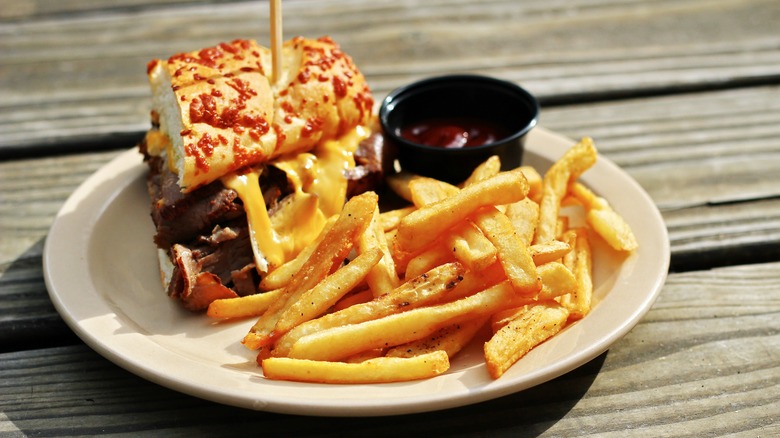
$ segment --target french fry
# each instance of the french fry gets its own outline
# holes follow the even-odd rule
[[[321,241],[333,225],[338,217],[337,214],[328,219],[319,235],[311,244],[307,246],[295,257],[270,272],[260,281],[260,290],[276,290],[285,287],[290,281],[294,275],[298,272],[317,246]]]
[[[415,278],[435,267],[443,264],[455,261],[452,251],[447,247],[441,244],[434,244],[425,251],[412,258],[407,264],[405,270],[405,278]]]
[[[571,191],[574,197],[580,201],[585,207],[587,211],[586,218],[587,223],[613,248],[619,251],[632,251],[637,249],[638,245],[637,241],[629,225],[619,214],[615,212],[607,201],[603,198],[598,196],[581,183],[576,183],[572,185]]]
[[[522,166],[517,168],[523,173],[527,180],[529,184],[529,191],[526,197],[539,204],[541,198],[542,188],[542,181],[543,179],[539,172],[532,166]]]
[[[357,304],[364,303],[370,301],[374,298],[373,292],[369,289],[364,289],[359,291],[351,293],[345,296],[334,305],[333,310],[335,312],[352,306]]]
[[[464,264],[469,270],[478,271],[482,271],[492,264],[497,260],[497,251],[495,245],[469,220],[458,225],[447,238],[448,247],[452,249],[452,254],[454,258]]]
[[[445,182],[430,178],[424,177],[420,177],[409,182],[409,188],[413,204],[418,208],[432,204],[460,192],[457,187]]]
[[[427,205],[411,213],[402,219],[395,238],[396,253],[415,252],[431,243],[445,231],[466,218],[479,208],[499,204],[506,204],[518,201],[524,197],[528,190],[527,182],[522,174],[518,172],[503,172],[493,177],[466,187],[455,194],[432,204]]]
[[[218,299],[210,303],[207,310],[207,316],[218,319],[227,319],[251,317],[257,317],[266,311],[272,302],[278,299],[283,290],[278,289],[271,291],[258,293],[256,294],[233,298]]]
[[[551,300],[557,297],[578,292],[578,281],[572,271],[563,264],[559,262],[550,262],[537,267],[537,271],[542,281],[542,287],[536,298],[541,301],[546,300]]]
[[[417,308],[356,324],[345,325],[324,330],[301,337],[293,344],[288,356],[293,358],[317,360],[338,360],[364,350],[394,346],[422,338],[431,334],[443,326],[471,319],[485,317],[499,310],[513,306],[517,301],[517,295],[509,283],[505,282],[457,301],[436,305]]]
[[[408,358],[392,357],[379,357],[356,363],[317,361],[279,357],[274,357],[263,360],[262,367],[265,377],[269,379],[319,383],[357,384],[386,383],[424,379],[434,377],[443,373],[449,369],[449,360],[447,354],[441,350]]]
[[[537,266],[562,259],[565,255],[571,251],[571,246],[565,242],[557,240],[553,240],[548,242],[534,245],[531,245],[529,249],[532,258]]]
[[[541,283],[536,271],[536,266],[526,246],[515,232],[513,226],[507,217],[491,206],[473,217],[473,221],[496,248],[498,259],[512,285],[518,293],[526,296],[536,294],[541,288]]]
[[[311,320],[297,326],[278,339],[275,345],[273,355],[278,356],[285,356],[296,341],[302,337],[332,328],[350,324],[357,324],[368,320],[380,318],[397,312],[403,309],[411,309],[440,300],[443,296],[456,287],[461,280],[463,273],[463,267],[456,263],[449,263],[435,268],[424,275],[403,283],[392,292],[368,302],[354,305],[337,312],[327,314],[319,318]]]
[[[380,220],[381,226],[385,233],[395,229],[398,225],[403,217],[416,210],[416,206],[410,205],[412,206],[403,207],[391,210],[385,211],[380,213]]]
[[[385,180],[390,189],[401,198],[409,202],[412,202],[412,196],[409,187],[409,183],[413,180],[419,178],[419,176],[406,171],[404,171],[387,176]]]
[[[576,180],[581,174],[595,163],[597,154],[592,139],[585,137],[571,148],[558,160],[554,163],[544,175],[540,205],[539,221],[534,243],[544,243],[557,238],[557,224],[561,202],[565,195],[570,183]]]
[[[439,350],[445,351],[451,359],[470,342],[487,321],[489,317],[482,317],[446,326],[440,329],[427,337],[391,348],[385,355],[389,357],[411,357],[429,353]]]
[[[494,176],[499,173],[501,167],[501,163],[500,159],[497,155],[493,155],[474,169],[471,174],[460,186],[464,187],[489,178]]]
[[[400,280],[396,270],[394,261],[386,239],[385,233],[381,226],[379,218],[379,209],[377,207],[366,230],[360,236],[357,243],[357,248],[359,252],[364,252],[369,251],[375,248],[381,251],[382,257],[371,269],[366,277],[366,281],[373,292],[375,297],[390,292],[400,284]]]
[[[519,201],[506,206],[505,213],[510,220],[516,232],[522,241],[528,246],[532,244],[536,230],[539,214],[539,205],[528,197]]]
[[[577,282],[578,286],[574,291],[559,298],[559,302],[569,310],[571,320],[582,319],[590,310],[592,303],[593,288],[592,277],[592,255],[590,246],[587,235],[587,231],[583,229],[577,229],[575,233],[575,239],[574,248],[570,256],[565,257],[564,261],[575,277]]]
[[[282,314],[298,300],[300,296],[313,287],[329,274],[334,266],[343,262],[357,238],[367,227],[378,203],[377,195],[372,192],[367,192],[350,199],[345,205],[337,220],[323,238],[316,246],[311,255],[284,289],[282,294],[258,320],[245,337],[243,343],[247,348],[256,349],[272,343],[274,339],[284,333],[274,329],[276,324]]]
[[[513,364],[532,349],[560,331],[567,321],[568,311],[562,306],[552,301],[528,306],[524,312],[497,331],[484,345],[484,353],[488,371],[494,379],[499,378]]]
[[[312,288],[305,292],[281,314],[274,328],[276,332],[285,333],[300,324],[323,314],[341,298],[350,291],[369,275],[370,270],[379,262],[383,255],[381,248],[372,248],[359,255],[345,266],[326,277]]]

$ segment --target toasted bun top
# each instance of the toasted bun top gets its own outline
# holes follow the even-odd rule
[[[167,149],[169,161],[178,173],[180,186],[185,193],[206,184],[245,166],[266,162],[282,155],[310,150],[319,142],[338,137],[358,125],[367,125],[372,117],[373,98],[365,80],[352,61],[333,40],[326,37],[314,40],[297,37],[284,43],[282,49],[282,70],[276,83],[270,83],[272,62],[270,50],[250,40],[238,40],[193,52],[175,55],[167,60],[152,60],[147,69],[153,93],[153,110],[159,115],[160,131],[167,135],[171,147],[148,147],[149,153],[160,154]]]

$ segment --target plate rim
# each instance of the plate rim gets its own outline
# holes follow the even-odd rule
[[[248,397],[245,391],[238,391],[200,382],[196,385],[185,377],[163,374],[146,366],[137,357],[112,347],[103,333],[96,333],[82,323],[72,310],[74,295],[62,284],[64,267],[57,257],[57,250],[64,241],[74,243],[80,248],[79,257],[69,260],[87,271],[88,234],[81,237],[73,234],[65,217],[72,212],[90,220],[81,223],[82,230],[93,230],[96,221],[119,193],[138,177],[138,171],[145,170],[140,155],[134,148],[123,152],[90,175],[68,198],[58,212],[48,234],[43,251],[43,265],[44,279],[50,299],[65,322],[88,346],[113,363],[147,380],[176,391],[219,403],[257,410],[280,413],[325,416],[357,416],[396,415],[441,410],[481,402],[524,390],[553,379],[583,365],[601,354],[631,330],[651,308],[666,281],[670,259],[669,239],[665,224],[658,208],[641,185],[612,161],[600,155],[595,167],[604,169],[611,174],[592,172],[582,176],[583,182],[594,181],[601,185],[600,180],[608,176],[617,177],[637,198],[643,207],[649,208],[650,219],[660,240],[657,250],[662,256],[654,267],[657,273],[641,303],[633,312],[621,319],[622,323],[595,342],[555,363],[552,371],[542,368],[526,375],[521,385],[499,379],[475,391],[467,390],[451,395],[439,393],[394,400],[390,405],[379,398],[359,399],[351,405],[326,403],[307,400],[302,404],[300,399],[292,400],[288,397]],[[559,156],[565,151],[564,143],[575,144],[573,140],[537,125],[530,133],[525,152],[535,154],[547,159],[544,155]],[[78,204],[89,197],[106,196],[97,211],[79,211]],[[534,141],[542,142],[545,137],[550,141],[550,151],[540,153]],[[108,184],[96,184],[109,178],[115,178],[119,187],[114,189]],[[366,385],[327,385],[338,396],[340,388]],[[104,301],[92,305],[102,305],[104,310],[111,311]],[[267,395],[259,387],[254,395]],[[97,291],[87,291],[101,297]],[[298,384],[304,387],[317,384]],[[203,364],[192,364],[197,368]]]

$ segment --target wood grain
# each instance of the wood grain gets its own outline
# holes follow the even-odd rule
[[[293,1],[285,3],[285,37],[332,35],[362,68],[378,99],[393,88],[423,77],[466,71],[492,75],[521,83],[548,104],[725,87],[736,84],[777,83],[780,78],[780,35],[775,30],[780,17],[780,5],[775,0],[614,2],[603,0],[567,2],[439,1],[413,6],[387,0],[365,2],[344,0],[323,2]],[[216,5],[192,3],[154,5],[149,2],[124,2],[115,7],[76,1],[68,9],[49,2],[39,8],[37,2],[25,1],[16,6],[12,20],[0,21],[0,78],[4,78],[0,87],[0,150],[19,152],[20,148],[55,142],[75,147],[96,136],[120,133],[114,147],[126,147],[133,134],[148,128],[149,91],[144,72],[148,60],[237,38],[254,38],[268,45],[268,6],[262,2],[232,2]],[[91,147],[113,145],[90,142]]]
[[[780,288],[780,264],[774,263],[671,275],[654,307],[638,325],[606,353],[567,375],[523,392],[469,407],[403,417],[403,430],[425,433],[467,435],[488,431],[514,436],[626,436],[682,436],[694,431],[699,436],[738,434],[749,436],[772,436],[780,432],[776,418],[780,402]],[[170,435],[256,433],[270,428],[293,435],[328,432],[340,436],[383,435],[400,427],[399,418],[308,418],[247,411],[191,398],[144,381],[111,364],[83,345],[0,354],[0,432],[29,436],[116,433],[164,432]]]

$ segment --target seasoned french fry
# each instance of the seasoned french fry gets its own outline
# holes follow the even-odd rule
[[[565,265],[559,262],[550,262],[537,267],[537,271],[542,281],[542,287],[537,297],[538,300],[551,300],[557,297],[577,292],[578,286],[577,278]]]
[[[400,284],[400,280],[397,274],[394,261],[386,239],[385,233],[381,226],[379,218],[379,209],[377,207],[367,228],[360,236],[357,243],[357,248],[359,252],[364,252],[369,251],[375,248],[381,251],[382,256],[378,263],[371,269],[366,277],[366,281],[373,292],[375,296],[390,292]]]
[[[446,294],[457,286],[463,275],[463,267],[456,263],[449,263],[435,268],[424,275],[403,283],[392,292],[368,302],[355,305],[337,312],[327,314],[319,318],[311,320],[297,326],[281,337],[275,344],[273,355],[278,356],[285,356],[296,341],[304,336],[332,328],[350,324],[356,324],[369,320],[383,317],[405,309],[412,309],[441,299]]]
[[[598,196],[581,183],[576,183],[572,185],[571,191],[574,197],[578,199],[585,207],[587,211],[586,220],[589,225],[613,248],[619,251],[634,251],[638,246],[637,241],[629,225],[619,214],[615,212],[607,201],[603,198]]]
[[[526,197],[538,203],[540,202],[542,190],[542,177],[538,171],[534,167],[530,166],[522,166],[518,168],[525,176],[529,184],[529,191]]]
[[[493,155],[474,169],[471,174],[460,186],[464,187],[489,178],[494,176],[499,173],[501,167],[501,163],[500,159],[497,155]]]
[[[300,338],[293,344],[288,356],[294,358],[318,360],[338,360],[364,350],[398,345],[427,336],[444,326],[471,319],[485,317],[497,311],[517,304],[517,295],[509,283],[505,282],[486,290],[453,302],[413,309],[356,324],[345,325],[316,332]]]
[[[305,247],[297,256],[278,267],[269,273],[260,281],[260,290],[276,290],[285,287],[290,281],[294,275],[298,272],[317,246],[321,241],[333,225],[338,217],[337,214],[328,219],[318,237],[309,245]]]
[[[529,250],[533,259],[535,264],[538,266],[551,262],[562,259],[565,255],[571,251],[571,247],[568,243],[557,240],[547,242],[530,246]]]
[[[512,203],[518,201],[524,197],[528,190],[527,182],[522,174],[518,172],[503,172],[493,177],[466,187],[457,193],[438,202],[424,206],[404,217],[399,225],[395,240],[396,252],[415,252],[431,243],[445,231],[464,219],[481,207]]]
[[[506,206],[505,213],[510,220],[516,232],[522,241],[528,246],[532,244],[535,233],[539,215],[539,205],[528,197],[519,201]]]
[[[381,226],[385,233],[395,229],[398,225],[403,217],[407,215],[416,209],[414,205],[395,209],[386,211],[380,213],[380,220]]]
[[[365,289],[349,294],[345,296],[334,305],[333,310],[335,312],[350,307],[354,305],[371,301],[374,297],[373,292],[369,289]]]
[[[326,277],[315,286],[304,293],[281,314],[273,331],[285,333],[300,324],[323,314],[341,298],[350,291],[369,275],[370,270],[375,267],[383,255],[380,248],[372,248],[359,255],[345,266]]]
[[[300,296],[313,287],[329,274],[334,266],[343,262],[357,238],[367,227],[378,203],[377,195],[372,192],[367,192],[350,199],[345,205],[337,220],[316,247],[298,272],[284,289],[282,294],[258,320],[245,337],[243,343],[247,348],[256,349],[269,344],[283,333],[275,329],[276,324],[282,314],[298,300]]]
[[[536,266],[526,246],[515,232],[513,226],[507,217],[494,208],[486,208],[473,218],[475,224],[481,229],[483,233],[497,249],[498,259],[512,285],[518,293],[526,296],[536,294],[541,288],[541,283],[536,271]]]
[[[524,312],[519,316],[498,330],[484,346],[485,359],[489,373],[495,379],[499,378],[507,369],[534,347],[560,331],[566,322],[569,312],[563,307],[552,301],[528,306]]]
[[[575,235],[575,243],[571,256],[564,257],[564,261],[572,272],[576,279],[578,286],[574,291],[559,298],[559,302],[570,311],[570,319],[574,320],[583,318],[590,310],[592,303],[593,288],[592,277],[592,255],[586,229],[577,229]]]
[[[267,310],[272,302],[278,299],[283,290],[274,290],[241,297],[220,299],[211,302],[207,310],[207,315],[212,318],[225,319],[253,317],[257,317]]]
[[[379,357],[356,363],[317,361],[279,357],[266,358],[262,363],[263,372],[266,378],[280,380],[287,380],[303,382],[353,384],[385,383],[416,380],[434,377],[443,373],[449,369],[449,360],[446,353],[442,351],[436,351],[425,354],[408,358],[392,357]]]
[[[454,258],[464,264],[469,270],[482,271],[492,264],[497,260],[497,251],[495,245],[472,223],[467,221],[459,224],[447,238],[448,247],[452,249],[452,254]]]
[[[565,195],[570,183],[576,180],[581,174],[595,163],[597,154],[592,139],[586,137],[569,149],[560,159],[556,161],[544,175],[540,205],[539,221],[534,243],[544,243],[557,238],[557,223],[561,202]]]
[[[445,351],[450,358],[454,356],[470,342],[487,321],[489,317],[482,317],[446,326],[440,329],[429,336],[415,341],[394,347],[387,351],[386,356],[391,357],[411,357],[439,350]]]
[[[425,251],[414,257],[407,263],[405,270],[405,278],[415,278],[422,274],[439,265],[455,261],[452,251],[447,247],[441,244],[434,244]]]
[[[430,178],[424,177],[420,177],[409,182],[409,188],[413,204],[417,207],[421,207],[432,204],[459,192],[457,187],[445,182]]]
[[[396,194],[403,199],[409,202],[412,202],[412,197],[409,188],[409,183],[413,180],[419,178],[419,176],[406,171],[403,171],[398,173],[387,176],[385,180],[389,188]]]

